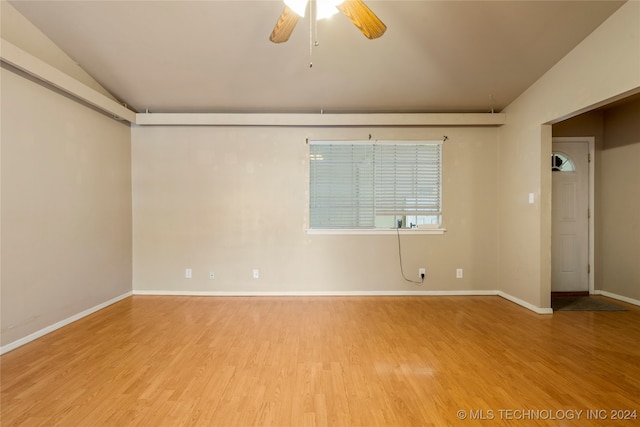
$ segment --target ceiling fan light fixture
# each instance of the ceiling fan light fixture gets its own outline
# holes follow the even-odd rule
[[[285,5],[288,7],[298,15],[304,18],[308,0],[284,0]]]
[[[375,39],[381,37],[387,29],[386,25],[367,7],[363,0],[311,0],[312,8],[315,4],[315,18],[318,19],[328,18],[337,12],[341,13],[353,23],[360,31],[364,36],[370,39]],[[279,18],[269,38],[269,40],[275,43],[282,43],[287,41],[300,18],[305,16],[306,7],[310,0],[283,0],[285,4],[284,9]],[[311,9],[310,13],[313,18],[314,14]]]

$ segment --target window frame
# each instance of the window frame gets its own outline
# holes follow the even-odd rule
[[[442,140],[328,140],[321,139],[317,140],[308,140],[307,159],[308,163],[307,172],[307,197],[305,221],[306,234],[317,235],[339,235],[362,234],[368,235],[401,234],[443,234],[447,231],[443,226],[443,196],[442,192],[443,184],[443,149],[444,145]],[[439,216],[439,224],[429,224],[421,225],[411,228],[382,227],[360,228],[311,228],[311,193],[312,153],[311,149],[312,145],[322,145],[358,145],[362,144],[371,146],[380,145],[438,145],[440,148],[439,158],[440,162],[439,167],[439,205],[440,209]]]

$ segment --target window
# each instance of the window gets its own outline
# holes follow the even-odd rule
[[[562,153],[553,153],[551,161],[552,171],[555,172],[559,171],[560,172],[571,172],[575,171],[575,167],[573,163],[569,157]]]
[[[362,142],[310,141],[310,229],[375,229],[408,228],[439,228],[441,224],[441,142],[427,141],[423,142],[407,141]]]

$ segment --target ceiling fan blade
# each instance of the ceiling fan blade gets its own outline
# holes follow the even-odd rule
[[[338,10],[343,14],[369,39],[374,39],[383,35],[387,28],[385,24],[367,7],[362,0],[346,0],[337,6]]]
[[[269,38],[269,40],[275,43],[279,43],[286,42],[289,38],[296,24],[301,17],[286,5],[276,24]]]

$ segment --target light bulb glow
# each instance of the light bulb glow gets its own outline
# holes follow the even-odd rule
[[[305,15],[305,12],[308,1],[309,0],[284,0],[285,5],[295,12],[297,14],[302,17],[306,16]]]
[[[335,2],[331,0],[316,0],[316,19],[318,20],[328,18],[339,12],[334,4]]]
[[[315,0],[316,14],[316,20],[328,18],[339,12],[337,6],[343,3],[345,0]],[[301,17],[304,17],[309,0],[284,0],[285,5],[291,9],[295,13]]]

